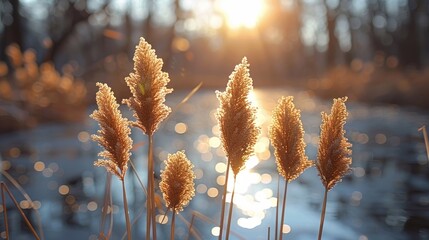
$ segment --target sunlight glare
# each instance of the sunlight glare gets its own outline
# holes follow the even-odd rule
[[[220,10],[224,13],[227,20],[228,27],[235,28],[245,27],[250,29],[255,27],[262,16],[264,11],[264,0],[233,0],[235,1],[227,0],[220,0],[219,4]]]

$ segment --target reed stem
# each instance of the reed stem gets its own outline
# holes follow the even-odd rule
[[[429,165],[429,142],[427,133],[426,128],[426,126],[422,126],[419,130],[423,131],[424,140],[425,142],[426,152],[428,160],[428,167]]]
[[[153,232],[153,240],[156,240],[157,238],[156,230],[155,211],[155,200],[154,181],[154,167],[153,148],[153,135],[149,135],[149,158],[148,156],[149,161],[151,164],[151,172],[150,176],[151,182],[150,188],[151,194],[150,208],[151,212],[152,232]]]
[[[229,236],[231,224],[232,215],[233,203],[235,192],[236,181],[236,177],[234,177],[234,181],[232,194],[231,199],[229,211],[228,218],[227,227],[226,236],[226,240],[230,239],[229,238]]]
[[[156,240],[156,229],[154,199],[154,173],[153,150],[153,137],[152,135],[148,135],[148,143],[149,141],[148,148],[148,176],[147,183],[148,181],[147,190],[147,212],[146,235],[146,239],[150,240],[151,232],[152,231],[153,240]]]
[[[327,197],[328,190],[329,189],[325,188],[324,199],[322,209],[320,224],[318,238],[318,240],[321,240],[322,239],[322,235],[324,222],[326,209]]]
[[[189,233],[187,239],[188,240],[190,239],[192,229],[194,222],[195,216],[193,213],[192,216],[189,227],[188,231]]]
[[[153,164],[151,160],[151,149],[152,145],[150,136],[148,136],[149,145],[148,148],[148,155],[147,159],[148,163],[147,188],[147,195],[146,206],[147,210],[146,223],[146,240],[150,240],[151,232],[151,225],[152,217],[151,219],[152,211],[151,206],[153,205],[151,204],[152,198],[152,190],[151,177],[153,174]]]
[[[175,224],[175,217],[176,213],[173,209],[172,213],[172,217],[171,230],[170,240],[174,240]]]
[[[282,211],[281,222],[279,232],[279,239],[282,240],[283,238],[283,231],[284,219],[286,204],[286,199],[287,201],[286,197],[287,193],[288,182],[286,179],[285,183],[285,187],[284,191],[282,207]]]
[[[40,240],[40,238],[32,225],[24,213],[19,204],[7,186],[4,182],[0,182],[0,186],[2,194],[2,199],[5,191],[7,192],[10,198],[13,202],[16,208],[19,212],[25,223],[29,229],[32,233],[36,240]],[[3,209],[6,211],[6,208]],[[6,213],[7,212],[3,213],[6,214]]]
[[[227,165],[225,179],[224,185],[223,196],[222,206],[221,213],[220,228],[218,240],[220,240],[222,239],[223,231],[224,219],[226,200],[227,189],[227,185],[229,177],[230,160],[228,158]]]
[[[2,184],[1,194],[2,200],[3,214],[5,226],[6,239],[9,239],[9,228],[8,223],[7,210],[5,198],[3,187],[3,185]]]
[[[278,238],[278,218],[279,204],[280,192],[279,194],[280,190],[280,176],[278,177],[277,186],[277,198],[276,211],[275,228],[275,240],[279,239]]]
[[[102,239],[109,239],[111,235],[113,227],[113,222],[112,205],[111,184],[112,177],[112,173],[108,172],[107,171],[106,178],[105,191],[103,200],[102,217],[101,215],[100,229],[99,238]],[[105,234],[105,228],[107,215],[110,215],[110,220],[109,227],[107,230],[107,234]]]
[[[124,179],[121,180],[122,184],[123,194],[124,208],[127,232],[127,239],[129,240],[133,239],[131,237],[131,226],[130,222],[128,206],[126,194],[125,183]]]

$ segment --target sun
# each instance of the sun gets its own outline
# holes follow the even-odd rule
[[[264,0],[220,0],[219,3],[220,10],[222,11],[225,16],[228,26],[232,28],[242,28],[240,27],[249,28],[253,28],[257,26],[258,22],[262,16],[265,8]]]

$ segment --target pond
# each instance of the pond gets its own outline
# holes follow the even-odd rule
[[[417,130],[429,122],[429,114],[417,109],[383,105],[368,105],[352,102],[346,102],[350,114],[345,128],[353,150],[352,171],[329,192],[323,239],[354,240],[379,239],[429,239],[429,167],[422,133]],[[40,216],[44,239],[97,239],[100,223],[106,177],[105,169],[92,166],[100,149],[89,137],[98,130],[97,123],[89,118],[81,124],[46,124],[30,130],[0,135],[1,165],[5,173],[2,177],[36,228]],[[177,91],[167,97],[167,103],[174,111],[155,135],[156,180],[159,184],[159,173],[168,154],[183,149],[194,164],[196,195],[177,220],[176,239],[216,239],[216,224],[219,220],[225,169],[225,158],[220,142],[215,114],[218,103],[214,90],[199,90],[187,103],[177,106],[186,95],[187,91]],[[267,136],[271,112],[280,96],[294,95],[296,107],[300,109],[305,132],[306,152],[310,160],[316,160],[321,111],[329,112],[332,102],[319,99],[304,91],[273,89],[256,89],[252,99],[259,109],[258,122],[262,127],[262,134],[255,148],[256,155],[249,160],[245,169],[238,175],[232,222],[232,239],[267,239],[269,227],[272,240],[274,232],[278,176],[271,147]],[[318,232],[324,188],[314,167],[307,170],[296,180],[289,184],[284,229],[286,239],[315,239]],[[133,227],[133,238],[142,240],[145,235],[145,213],[139,214],[145,205],[145,196],[134,172],[130,170],[126,180],[131,218],[141,217]],[[133,129],[132,136],[134,143],[132,159],[138,176],[146,183],[146,137],[138,129]],[[114,224],[112,239],[120,239],[125,230],[120,182],[113,176],[112,192]],[[27,239],[31,236],[9,198],[6,198],[11,239]],[[158,224],[158,239],[166,239],[169,235],[169,218],[160,212],[156,218],[164,224]],[[31,197],[38,212],[30,211],[28,203],[10,181],[10,177],[15,179]],[[190,236],[186,223],[192,222],[194,231]],[[123,108],[125,116],[132,118],[128,110]],[[285,185],[281,178],[280,189]],[[94,106],[87,113],[93,112]]]

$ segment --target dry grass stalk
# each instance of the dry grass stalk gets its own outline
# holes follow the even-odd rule
[[[283,238],[282,229],[284,221],[287,189],[288,183],[297,178],[304,170],[313,165],[313,162],[308,160],[307,156],[305,154],[305,149],[306,145],[304,141],[304,132],[300,118],[300,112],[293,103],[293,97],[282,97],[278,102],[278,104],[273,113],[273,117],[272,124],[270,128],[270,136],[271,142],[274,148],[278,172],[286,180],[284,193],[283,196],[283,203],[281,220],[279,234],[280,240]]]
[[[193,167],[192,163],[188,160],[183,150],[171,155],[169,153],[167,161],[165,161],[166,165],[165,170],[161,172],[161,177],[160,188],[163,194],[163,197],[166,203],[167,208],[173,211],[173,215],[171,229],[171,239],[174,239],[174,226],[175,214],[183,210],[183,209],[195,195],[194,183],[195,175],[192,169]]]
[[[12,184],[15,189],[19,191],[24,198],[25,200],[31,204],[31,206],[34,206],[34,203],[30,196],[18,182],[18,181],[9,174],[6,170],[0,168],[0,172],[3,177],[4,177]],[[37,226],[39,234],[39,238],[41,239],[45,239],[43,230],[41,217],[39,212],[38,209],[33,207],[34,216],[38,226]],[[5,183],[5,187],[7,188],[7,186]],[[0,155],[0,159],[1,161],[1,157]],[[13,197],[13,194],[12,196],[9,197]]]
[[[423,126],[418,130],[423,132],[424,139],[426,150],[426,152],[428,160],[428,166],[429,164],[429,142],[427,133],[426,128],[426,126]]]
[[[121,180],[122,184],[124,207],[128,239],[131,240],[131,228],[128,211],[128,206],[125,188],[124,179],[128,166],[128,162],[131,154],[132,140],[129,136],[131,132],[126,118],[123,118],[119,110],[119,106],[110,87],[107,84],[97,83],[99,90],[96,95],[96,101],[98,106],[98,110],[96,110],[89,116],[98,121],[101,129],[97,131],[98,135],[92,135],[92,139],[105,149],[98,154],[102,159],[100,159],[94,163],[94,165],[104,167],[111,173],[117,176]]]
[[[249,94],[253,89],[253,82],[249,73],[249,65],[245,56],[241,63],[236,66],[233,73],[229,77],[227,87],[225,92],[216,92],[220,105],[217,112],[217,118],[220,128],[222,145],[228,159],[226,179],[224,183],[228,183],[229,174],[228,174],[230,166],[234,174],[234,179],[254,151],[254,147],[261,129],[256,126],[256,107],[253,107],[249,99]],[[226,186],[224,186],[222,210],[221,211],[221,219],[219,239],[222,238],[226,193]],[[233,197],[231,200],[231,208],[233,204]],[[229,234],[227,228],[227,239]]]
[[[322,209],[321,219],[318,239],[321,239],[326,208],[327,196],[327,192],[335,186],[350,169],[350,164],[352,163],[351,154],[351,145],[345,137],[345,133],[344,126],[348,115],[345,103],[347,101],[347,97],[334,99],[332,108],[331,109],[331,114],[322,113],[322,119],[320,141],[316,166],[322,182],[325,187],[324,199]]]
[[[8,217],[6,203],[5,196],[4,192],[6,191],[10,198],[13,202],[16,208],[20,214],[24,221],[26,225],[29,229],[36,240],[40,240],[41,239],[21,208],[19,204],[7,186],[4,182],[0,182],[1,197],[2,201],[3,216],[5,227],[5,238],[9,240],[9,232]],[[30,202],[32,207],[33,207],[33,202]]]
[[[155,212],[154,200],[153,157],[153,135],[158,128],[160,123],[168,116],[171,111],[169,107],[164,104],[165,100],[165,96],[174,90],[166,88],[166,86],[170,80],[168,74],[162,71],[162,67],[163,63],[162,59],[158,58],[155,52],[152,48],[150,44],[146,42],[144,38],[140,38],[140,41],[136,48],[134,56],[134,72],[129,75],[125,80],[132,94],[131,98],[123,100],[133,112],[133,116],[137,119],[131,124],[141,129],[148,137],[149,144],[148,159],[148,177],[147,224],[146,239],[150,239],[150,229],[152,224],[153,239],[156,239]]]

